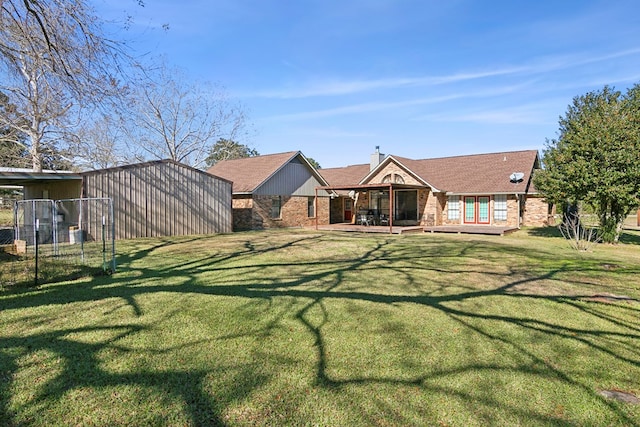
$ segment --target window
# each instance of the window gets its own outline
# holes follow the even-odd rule
[[[315,197],[308,197],[307,204],[308,217],[311,218],[315,217]]]
[[[369,191],[369,209],[373,211],[378,214],[389,214],[389,191]]]
[[[417,221],[418,217],[418,203],[417,190],[404,190],[395,192],[395,209],[394,220],[404,220]]]
[[[272,198],[272,200],[270,213],[270,217],[273,219],[277,219],[281,218],[282,201],[281,196],[276,196]]]
[[[400,175],[396,174],[388,174],[382,179],[382,183],[390,183],[392,182],[398,184],[404,184],[405,182],[404,178]]]
[[[460,219],[460,215],[459,196],[449,196],[448,199],[448,219],[451,220],[458,220]]]
[[[494,220],[507,220],[507,195],[501,194],[503,195],[494,195]]]

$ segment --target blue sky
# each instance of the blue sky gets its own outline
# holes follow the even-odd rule
[[[558,120],[574,97],[609,85],[623,91],[640,80],[640,3],[635,0],[530,1],[332,0],[145,0],[145,7],[138,7],[135,0],[93,0],[102,17],[121,20],[128,14],[134,17],[134,25],[122,34],[137,54],[163,55],[168,63],[183,68],[192,78],[219,83],[247,109],[256,134],[246,142],[263,154],[299,150],[326,168],[367,162],[376,145],[384,153],[419,159],[476,153],[545,148],[545,140],[557,137]]]

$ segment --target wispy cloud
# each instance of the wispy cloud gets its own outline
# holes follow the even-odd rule
[[[309,120],[349,114],[359,114],[378,111],[392,110],[407,107],[442,103],[455,100],[467,98],[492,97],[516,92],[521,90],[530,83],[528,82],[523,84],[510,86],[504,86],[469,92],[458,92],[440,96],[410,99],[406,100],[387,102],[371,102],[348,105],[326,109],[270,116],[262,119],[266,121],[284,121]]]
[[[417,99],[393,102],[378,102],[362,103],[321,110],[271,116],[263,119],[268,121],[277,120],[307,120],[349,114],[355,114],[399,108],[417,105],[436,103],[459,98],[462,95],[450,95],[441,97]]]
[[[640,48],[635,48],[599,55],[595,55],[581,53],[579,54],[552,56],[538,58],[527,66],[527,74],[540,74],[567,69],[582,67],[586,65],[603,62],[612,61],[612,60],[640,54]]]
[[[327,96],[346,95],[376,90],[397,89],[405,87],[430,86],[506,75],[526,71],[525,67],[514,67],[487,71],[464,73],[457,73],[452,75],[378,79],[364,80],[326,81],[314,83],[305,87],[293,88],[287,88],[278,90],[255,92],[246,96],[285,99]]]
[[[242,94],[246,97],[261,98],[290,99],[329,96],[337,96],[382,90],[391,90],[412,87],[420,87],[435,86],[518,74],[527,76],[543,74],[564,69],[579,67],[594,63],[609,61],[620,58],[640,54],[640,47],[596,56],[582,54],[542,57],[523,65],[499,68],[491,70],[452,73],[448,75],[412,77],[405,77],[353,80],[327,80],[315,82],[297,87],[291,87],[273,90],[260,91]]]
[[[447,112],[427,115],[414,119],[418,121],[443,122],[466,122],[495,125],[500,124],[542,124],[555,123],[549,117],[549,111],[554,111],[547,102],[543,104],[532,104],[511,108],[495,109],[489,110],[485,109],[473,111],[459,112]]]

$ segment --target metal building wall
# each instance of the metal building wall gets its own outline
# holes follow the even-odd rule
[[[163,160],[83,173],[84,182],[83,187],[85,197],[109,197],[113,199],[115,227],[115,237],[118,239],[199,234],[224,233],[232,231],[232,186],[230,182],[182,164],[168,160]]]
[[[307,165],[303,164],[299,158],[294,158],[255,191],[254,194],[261,195],[281,195],[304,196],[314,196],[316,187],[323,185],[314,176],[310,171]],[[321,196],[329,195],[323,191]]]

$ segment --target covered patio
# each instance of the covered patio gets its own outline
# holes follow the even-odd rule
[[[410,229],[424,230],[420,226],[421,217],[418,206],[418,190],[426,188],[422,186],[388,182],[384,183],[353,185],[316,187],[315,192],[317,201],[318,191],[325,191],[335,196],[349,200],[352,206],[348,216],[344,215],[343,221],[323,225],[322,229],[328,227],[345,231],[380,232],[384,233],[397,234]],[[321,229],[316,216],[315,229]]]

